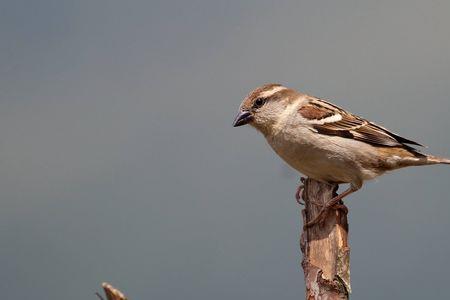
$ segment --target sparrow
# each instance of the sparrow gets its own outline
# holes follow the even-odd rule
[[[266,84],[255,89],[243,100],[233,124],[236,127],[248,124],[252,126],[262,133],[273,150],[289,165],[301,173],[315,180],[332,184],[349,184],[349,188],[329,201],[322,209],[320,214],[313,220],[304,225],[307,227],[316,224],[327,210],[337,204],[345,197],[359,190],[365,181],[373,179],[387,172],[406,167],[439,164],[450,164],[450,159],[438,157],[421,153],[414,147],[423,145],[409,139],[400,136],[383,127],[349,112],[327,101],[297,91],[278,84]]]

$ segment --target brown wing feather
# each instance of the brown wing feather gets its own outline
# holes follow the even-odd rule
[[[302,106],[299,110],[299,113],[305,118],[315,120],[321,120],[328,117],[332,116],[336,113],[335,112],[322,106],[317,105],[311,102],[307,105]]]
[[[339,136],[353,139],[375,145],[393,147],[404,147],[409,150],[415,150],[406,144],[411,144],[421,146],[420,144],[411,140],[404,138],[393,133],[382,127],[357,116],[345,111],[337,106],[317,98],[312,98],[308,104],[303,105],[299,112],[303,117],[311,121],[313,128],[322,134]],[[334,115],[341,115],[340,120],[332,120]],[[330,122],[324,122],[326,118],[330,118]]]

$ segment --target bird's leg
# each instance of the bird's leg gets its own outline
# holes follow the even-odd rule
[[[306,179],[303,176],[302,178],[301,176],[300,181],[301,182],[297,189],[296,194],[295,192],[295,197],[298,204],[303,205],[304,205],[304,202],[302,202],[302,195],[304,188],[304,184]]]
[[[344,204],[342,198],[340,201],[335,204],[331,207],[329,207],[335,210],[339,210],[343,211],[343,213],[347,215],[348,213],[348,209]],[[337,195],[337,190],[339,189],[339,185],[336,185],[333,191],[333,195]],[[357,190],[360,188],[356,189]]]
[[[351,185],[347,190],[338,195],[334,197],[324,205],[323,206],[318,215],[312,220],[304,224],[304,228],[307,228],[312,226],[318,223],[322,223],[324,221],[326,214],[330,208],[343,209],[347,212],[347,208],[343,205],[342,200],[345,197],[351,194],[359,189],[360,188],[354,187],[356,186]]]

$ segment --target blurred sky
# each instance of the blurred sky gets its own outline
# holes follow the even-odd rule
[[[108,281],[122,289],[132,299],[303,299],[304,285],[299,246],[300,210],[293,197],[299,177],[276,156],[258,133],[250,128],[232,128],[232,122],[242,99],[253,87],[268,82],[277,82],[329,100],[405,136],[428,145],[432,154],[450,156],[450,2],[446,1],[120,1],[9,0],[0,2],[0,288],[4,299],[94,299],[102,281]],[[351,273],[354,299],[445,299],[450,265],[450,203],[449,194],[450,167],[443,166],[406,169],[368,183],[361,191],[345,200],[350,208]]]

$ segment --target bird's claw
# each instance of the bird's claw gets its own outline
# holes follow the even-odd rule
[[[305,204],[302,200],[302,194],[304,189],[304,185],[299,185],[295,194],[295,196],[297,203],[301,205],[305,205]]]
[[[305,186],[304,186],[306,179],[303,177],[301,177],[300,180],[301,184],[299,185],[295,194],[295,196],[297,203],[301,205],[305,205],[306,204],[302,201],[303,193]]]
[[[327,215],[330,211],[331,210],[339,210],[346,214],[348,213],[348,209],[343,203],[341,199],[340,201],[336,203],[331,203],[334,201],[330,201],[330,202],[326,204],[322,204],[315,202],[313,202],[315,205],[322,206],[322,208],[317,216],[312,220],[304,224],[304,229],[311,227],[316,224],[323,224],[325,221]]]

